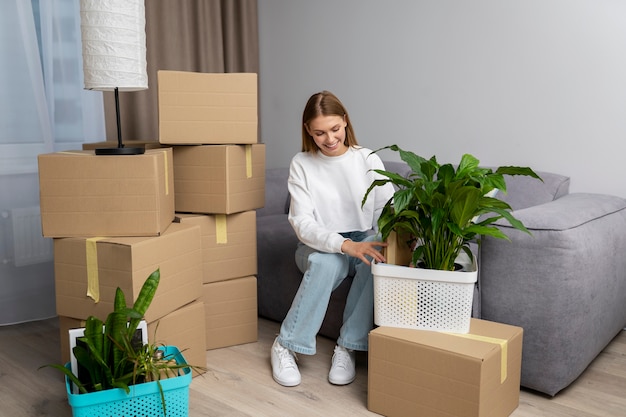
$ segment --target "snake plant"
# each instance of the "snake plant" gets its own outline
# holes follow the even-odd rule
[[[159,382],[160,377],[178,375],[178,370],[183,368],[204,369],[198,366],[177,363],[169,357],[162,357],[163,351],[159,345],[136,343],[133,338],[139,324],[154,298],[160,279],[160,270],[156,269],[145,281],[132,307],[127,307],[123,291],[118,287],[116,291],[113,310],[104,323],[95,316],[90,316],[85,323],[84,336],[77,339],[79,343],[72,349],[78,365],[83,371],[76,375],[69,369],[62,365],[54,364],[46,365],[62,371],[78,388],[80,394],[115,388],[122,388],[129,394],[131,385],[157,380],[159,386],[163,407],[165,411],[165,398]]]

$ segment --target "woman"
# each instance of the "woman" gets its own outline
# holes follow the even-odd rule
[[[313,355],[316,351],[316,337],[326,312],[331,294],[350,273],[355,275],[347,298],[340,335],[334,351],[329,378],[331,384],[342,385],[351,383],[356,376],[354,350],[368,350],[368,332],[373,328],[373,286],[370,265],[371,259],[381,262],[386,261],[378,248],[386,245],[376,239],[371,230],[377,231],[377,221],[383,206],[393,195],[393,186],[375,187],[362,207],[363,196],[377,175],[372,169],[385,169],[380,158],[369,150],[358,145],[347,111],[338,98],[326,90],[310,97],[303,112],[302,139],[302,151],[294,156],[291,162],[288,186],[291,197],[289,220],[300,241],[295,254],[296,263],[304,275],[298,291],[271,350],[273,377],[280,385],[295,386],[301,382],[301,376],[296,363],[295,353]]]

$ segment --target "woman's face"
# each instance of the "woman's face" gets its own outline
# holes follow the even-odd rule
[[[308,132],[312,137],[318,147],[325,156],[339,156],[345,153],[348,148],[345,144],[347,122],[345,121],[345,117],[334,115],[328,116],[319,116],[310,121],[306,127]]]

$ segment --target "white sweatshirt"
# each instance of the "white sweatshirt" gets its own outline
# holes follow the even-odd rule
[[[330,253],[341,253],[341,245],[346,239],[338,233],[357,231],[377,230],[377,221],[384,205],[393,196],[394,190],[392,184],[387,184],[383,187],[375,187],[369,195],[365,205],[361,208],[362,199],[374,179],[383,178],[370,169],[385,169],[378,155],[370,154],[371,150],[360,147],[350,147],[343,155],[336,157],[329,157],[320,153],[300,152],[294,156],[291,162],[288,187],[291,197],[289,221],[301,242],[317,250]]]

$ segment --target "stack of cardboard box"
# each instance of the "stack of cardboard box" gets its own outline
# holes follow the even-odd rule
[[[146,278],[156,269],[160,269],[161,279],[156,295],[146,314],[150,341],[178,346],[190,364],[205,365],[207,349],[257,341],[257,294],[256,209],[264,206],[265,168],[265,145],[258,143],[257,74],[207,74],[161,70],[158,75],[159,103],[159,142],[133,142],[146,149],[143,155],[95,155],[94,148],[117,145],[112,143],[85,144],[82,150],[39,155],[40,199],[43,235],[54,238],[57,313],[60,317],[62,360],[70,360],[68,329],[82,326],[90,314],[104,319],[113,308],[115,289],[119,286],[127,296],[127,304],[132,304]]]
[[[96,156],[93,151],[83,150],[39,155],[40,201],[43,235],[54,239],[54,254],[56,305],[60,321],[62,361],[68,361],[70,355],[68,329],[82,326],[85,319],[92,315],[104,320],[112,310],[116,288],[120,287],[125,292],[127,305],[133,304],[144,281],[156,269],[160,270],[161,279],[154,299],[145,316],[148,326],[148,340],[177,346],[190,364],[204,365],[206,361],[204,310],[200,295],[202,287],[202,259],[200,227],[194,225],[175,223],[173,164],[172,148],[148,149],[143,155],[121,156]]]
[[[265,145],[258,142],[257,75],[249,73],[210,74],[174,71],[158,71],[159,122],[159,143],[173,147],[175,206],[177,220],[183,225],[199,225],[201,231],[203,272],[202,299],[204,303],[206,329],[206,348],[210,349],[257,341],[258,336],[257,315],[257,284],[256,209],[264,207],[265,189]]]

